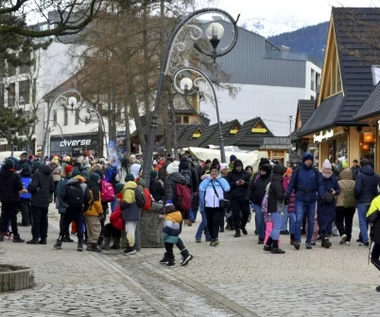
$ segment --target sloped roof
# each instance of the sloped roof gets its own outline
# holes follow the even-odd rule
[[[215,123],[215,124],[208,126],[204,128],[201,137],[200,137],[192,142],[192,146],[195,147],[203,147],[203,145],[208,145],[209,143],[210,138],[212,138],[215,134],[219,135],[218,123]]]
[[[279,150],[284,149],[288,150],[290,146],[290,141],[289,137],[264,137],[263,140],[263,144],[260,148],[260,149],[265,150]]]
[[[268,128],[260,117],[257,117],[252,119],[245,122],[244,123],[237,134],[225,139],[225,145],[230,146],[228,145],[233,145],[238,146],[242,149],[248,149],[253,150],[258,149],[262,146],[264,137],[272,137],[274,136]],[[268,131],[265,133],[254,133],[250,130],[256,125],[260,123]]]
[[[222,123],[222,132],[224,139],[225,146],[226,144],[227,146],[226,142],[230,137],[230,131],[237,123],[240,127],[241,126],[240,122],[236,119],[235,120],[229,121],[225,123]],[[220,138],[218,130],[216,130],[216,134],[215,132],[206,142],[204,142],[202,147],[204,147],[207,145],[218,145],[220,142]],[[238,134],[240,131],[239,129],[239,131]]]
[[[354,120],[360,120],[367,117],[374,115],[376,115],[380,113],[380,82],[379,82],[374,89],[371,94],[360,109],[359,110],[354,117]]]
[[[312,100],[309,99],[305,100],[299,100],[298,106],[298,110],[301,118],[301,122],[302,126],[306,123],[307,120],[311,115],[315,109],[315,106],[316,100]]]
[[[379,42],[380,14],[380,8],[370,7],[372,8],[332,8],[332,14],[338,48],[338,52],[343,88],[345,97],[334,121],[335,124],[350,122],[373,90],[373,83],[371,65],[380,62],[380,50],[374,44]]]
[[[298,132],[297,131],[298,136],[303,136],[323,129],[328,128],[334,125],[334,120],[339,110],[341,105],[344,98],[343,93],[339,93],[324,100],[317,109],[315,109],[311,116],[308,119]]]

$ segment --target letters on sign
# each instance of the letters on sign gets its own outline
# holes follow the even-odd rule
[[[66,140],[66,139],[60,142],[60,147],[80,146],[87,146],[91,144],[91,139],[77,140]]]

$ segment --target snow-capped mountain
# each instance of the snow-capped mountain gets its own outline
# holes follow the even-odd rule
[[[291,32],[306,26],[309,24],[307,22],[298,20],[294,18],[291,18],[285,21],[281,22],[271,22],[266,19],[262,18],[250,18],[252,19],[247,19],[239,22],[239,26],[256,33],[267,38],[273,36],[281,34],[287,32]]]

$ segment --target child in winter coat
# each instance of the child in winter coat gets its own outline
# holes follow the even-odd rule
[[[87,233],[87,251],[101,252],[98,246],[98,239],[101,232],[101,226],[99,218],[103,213],[101,201],[100,186],[100,176],[96,173],[91,173],[87,182],[89,189],[91,198],[89,202],[89,206],[84,214],[85,218]]]
[[[164,257],[167,257],[168,261],[165,265],[169,267],[174,267],[175,263],[175,259],[173,249],[174,245],[178,242],[178,239],[180,231],[180,224],[182,221],[182,215],[180,211],[177,212],[170,199],[164,207],[165,217],[164,227],[163,228],[162,235],[165,245],[165,253]]]

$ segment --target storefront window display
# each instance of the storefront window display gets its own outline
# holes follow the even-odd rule
[[[361,134],[360,139],[361,157],[365,156],[369,156],[372,160],[374,160],[375,154],[375,145],[376,147],[375,138],[375,133],[371,131],[366,131],[362,133]]]

